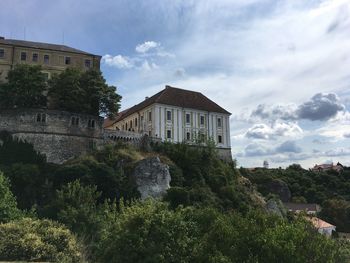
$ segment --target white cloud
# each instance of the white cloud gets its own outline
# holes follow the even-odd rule
[[[141,53],[145,53],[152,49],[159,47],[160,47],[160,43],[153,41],[147,41],[143,43],[136,46],[135,50],[137,51],[135,52]]]
[[[151,62],[151,63],[146,60],[142,63],[142,64],[140,68],[141,70],[146,71],[151,71],[155,69],[158,69],[159,67],[158,65],[153,62]]]
[[[277,122],[275,122],[269,125],[261,123],[262,124],[256,124],[249,128],[247,132],[245,133],[245,137],[249,138],[260,139],[268,140],[270,139],[274,139],[277,137],[294,137],[300,136],[303,132],[303,130],[295,123]]]
[[[125,56],[120,55],[112,56],[108,54],[107,54],[102,57],[102,63],[105,63],[106,65],[116,67],[120,69],[125,69],[132,68],[133,66],[133,64],[129,58]]]

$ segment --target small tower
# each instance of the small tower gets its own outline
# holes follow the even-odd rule
[[[269,164],[267,160],[264,160],[263,163],[263,168],[268,169],[269,168]]]

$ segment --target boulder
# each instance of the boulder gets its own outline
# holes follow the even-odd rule
[[[171,179],[169,170],[169,166],[165,164],[160,161],[159,157],[152,157],[141,160],[137,163],[133,173],[133,177],[136,183],[137,188],[141,195],[141,199],[145,199],[149,197],[158,198],[162,197],[170,187],[170,183]]]

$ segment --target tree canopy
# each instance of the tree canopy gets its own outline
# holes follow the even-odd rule
[[[97,115],[101,114],[109,117],[113,117],[117,114],[120,107],[121,96],[117,94],[115,86],[109,86],[99,70],[93,69],[83,72],[74,68],[68,68],[60,74],[53,75],[51,80],[47,81],[39,66],[34,66],[23,64],[19,64],[9,71],[7,78],[7,82],[0,84],[0,108],[4,109],[25,108],[45,108]]]
[[[19,108],[41,108],[46,107],[47,100],[45,94],[47,90],[47,85],[44,74],[41,71],[41,66],[32,66],[24,64],[18,64],[13,69],[8,72],[7,81],[6,83],[0,83],[0,107],[4,109]]]
[[[116,93],[116,87],[112,86],[108,86],[100,71],[93,69],[83,72],[73,68],[69,68],[57,76],[55,74],[49,82],[50,89],[49,90],[49,108],[57,109],[90,114],[95,115],[101,114],[109,117],[113,117],[118,112],[120,105],[121,96]]]

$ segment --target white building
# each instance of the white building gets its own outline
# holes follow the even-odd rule
[[[140,103],[130,108],[119,113],[118,117],[114,121],[106,120],[104,127],[107,129],[115,129],[147,134],[152,137],[157,137],[165,141],[176,142],[185,142],[192,143],[198,140],[210,138],[214,140],[221,155],[227,158],[231,158],[230,125],[230,113],[209,99],[201,93],[172,87],[166,85],[165,89]]]

